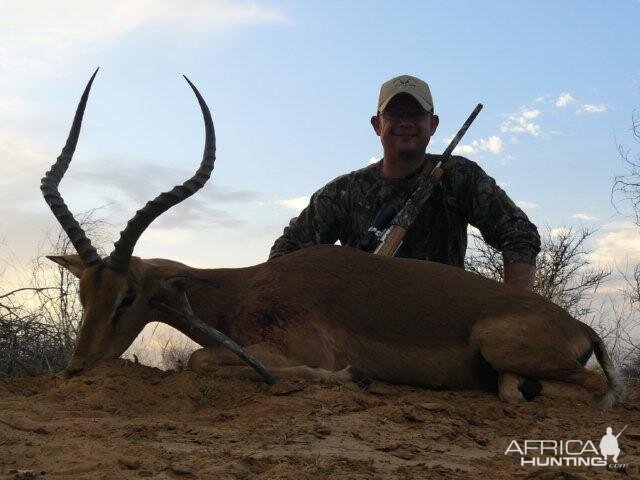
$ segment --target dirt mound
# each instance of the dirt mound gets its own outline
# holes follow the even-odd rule
[[[0,380],[0,478],[218,478],[222,479],[415,478],[451,479],[455,478],[534,479],[634,478],[640,464],[640,404],[634,399],[607,413],[585,404],[541,398],[521,406],[504,405],[492,394],[477,392],[440,392],[376,384],[367,392],[352,386],[289,382],[270,387],[261,383],[204,376],[189,372],[171,373],[121,360],[106,363],[77,378],[65,379],[62,375]],[[629,425],[619,439],[621,461],[629,466],[614,471],[605,467],[537,467],[520,465],[520,456],[504,453],[512,440],[535,439],[563,440],[576,439],[599,441],[609,425],[616,432]],[[632,385],[631,392],[640,393],[640,386]]]

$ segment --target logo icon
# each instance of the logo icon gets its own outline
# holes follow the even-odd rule
[[[405,88],[411,87],[412,88],[416,88],[416,84],[411,77],[407,76],[403,76],[395,80],[396,85]]]
[[[607,456],[612,455],[613,457],[613,463],[617,463],[621,451],[618,445],[618,438],[628,425],[627,424],[615,437],[612,433],[612,427],[607,427],[606,433],[602,438],[599,444],[600,452],[606,462]]]

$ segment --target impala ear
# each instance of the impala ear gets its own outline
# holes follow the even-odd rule
[[[64,255],[60,256],[47,256],[47,258],[52,261],[65,268],[78,278],[82,276],[85,267],[84,266],[79,255]]]
[[[182,292],[196,288],[210,282],[208,280],[189,273],[181,273],[177,274],[168,276],[163,279],[163,283],[169,287],[177,289]]]

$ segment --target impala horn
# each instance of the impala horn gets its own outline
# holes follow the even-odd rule
[[[181,185],[177,185],[170,191],[162,193],[145,205],[142,209],[138,210],[121,233],[119,239],[114,245],[114,249],[107,260],[108,265],[113,269],[119,271],[127,271],[134,247],[140,236],[155,219],[170,208],[189,197],[203,187],[210,177],[215,161],[215,133],[210,112],[202,96],[190,80],[184,76],[196,96],[202,111],[205,127],[205,142],[203,158],[195,175]]]
[[[148,226],[162,213],[192,195],[204,186],[210,177],[215,161],[215,133],[210,112],[202,96],[190,80],[185,76],[186,80],[195,94],[201,108],[205,125],[205,144],[203,158],[195,175],[181,185],[175,186],[171,191],[162,193],[139,210],[127,224],[107,261],[110,268],[123,272],[127,271],[136,242]],[[41,180],[41,188],[44,198],[76,249],[85,268],[103,262],[83,230],[70,212],[58,190],[59,184],[69,166],[78,141],[82,121],[90,90],[98,69],[96,69],[86,86],[76,111],[70,133],[61,154],[51,168]],[[183,311],[177,311],[164,304],[150,305],[178,318],[186,320],[191,328],[197,328],[214,340],[220,342],[235,353],[259,373],[270,385],[277,380],[266,370],[262,364],[224,334],[205,324],[195,316],[184,293]]]
[[[69,166],[78,141],[82,120],[90,90],[98,69],[96,69],[86,86],[76,111],[71,129],[66,143],[59,157],[42,179],[40,188],[47,203],[78,253],[85,267],[96,265],[102,261],[95,248],[88,237],[66,205],[58,189],[59,184]]]

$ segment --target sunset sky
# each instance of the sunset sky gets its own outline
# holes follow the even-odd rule
[[[638,149],[630,132],[632,111],[640,106],[640,58],[637,53],[637,27],[640,23],[640,1],[566,1],[334,2],[171,0],[54,1],[0,1],[0,203],[2,255],[13,266],[1,277],[6,286],[14,283],[56,223],[39,192],[39,180],[62,148],[82,89],[95,67],[101,66],[88,105],[78,149],[60,190],[74,213],[102,207],[97,214],[112,224],[112,242],[126,221],[146,200],[182,181],[194,171],[202,155],[203,127],[196,101],[181,75],[186,74],[199,88],[212,110],[218,141],[217,160],[212,180],[202,192],[166,213],[139,240],[137,256],[174,258],[195,266],[243,266],[265,261],[272,242],[315,190],[338,175],[363,167],[382,154],[380,144],[369,124],[381,83],[398,74],[413,74],[429,82],[442,124],[427,150],[439,154],[478,101],[486,105],[457,151],[482,165],[541,229],[584,226],[595,228],[592,261],[620,265],[640,263],[639,229],[629,218],[616,213],[610,198],[613,175],[625,172],[616,144]]]

